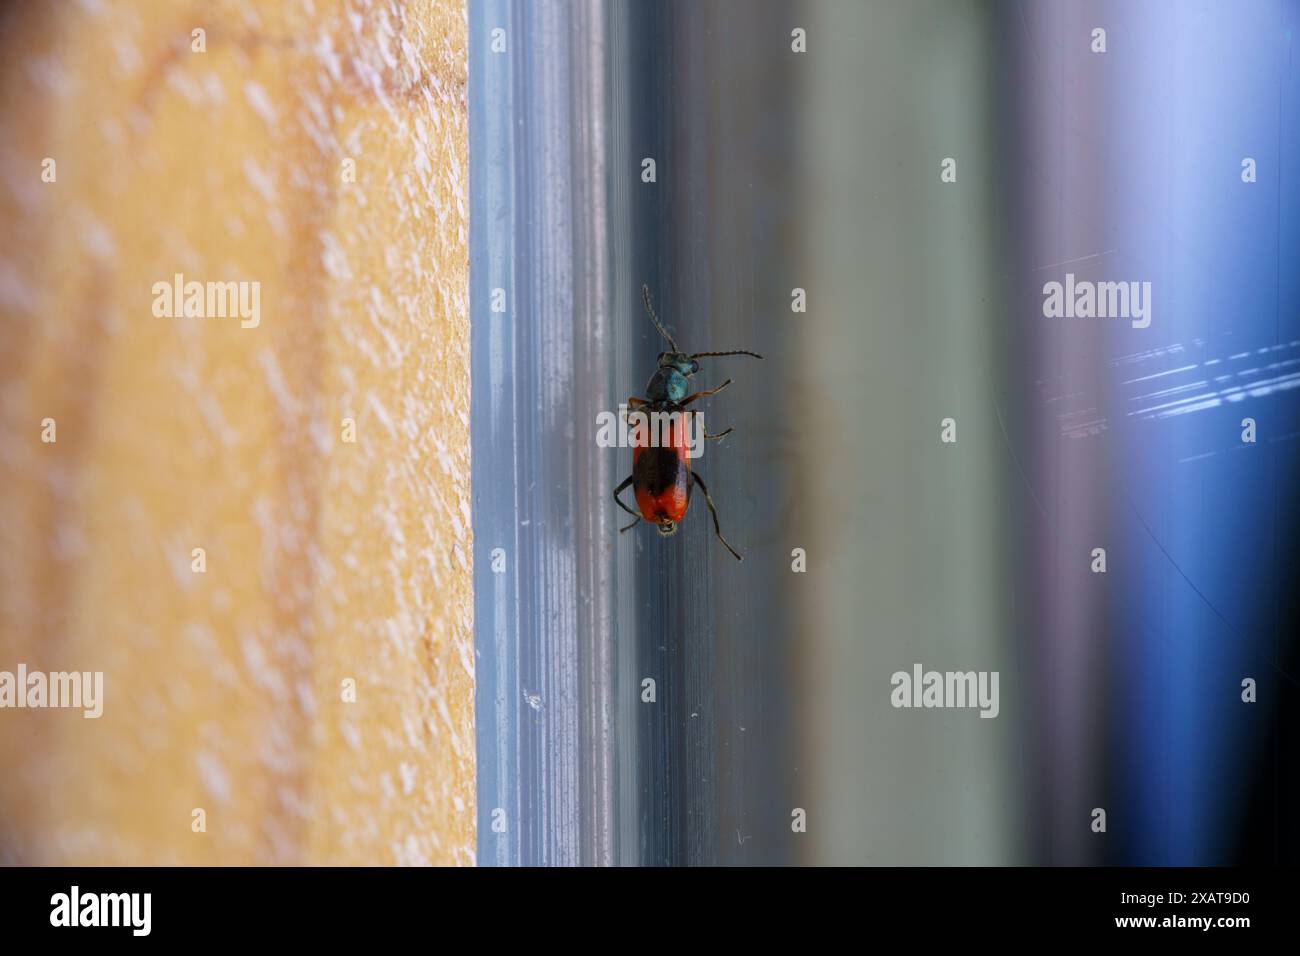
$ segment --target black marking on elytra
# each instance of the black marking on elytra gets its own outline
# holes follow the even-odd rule
[[[684,489],[689,481],[689,470],[685,462],[673,448],[665,447],[650,447],[642,450],[634,463],[633,476],[635,488],[643,489],[653,496],[658,496],[674,485],[681,485]]]

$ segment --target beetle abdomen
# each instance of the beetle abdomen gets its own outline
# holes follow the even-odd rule
[[[689,502],[690,472],[688,463],[678,449],[670,447],[635,448],[633,472],[635,498],[644,519],[656,524],[665,519],[680,521],[685,513]]]

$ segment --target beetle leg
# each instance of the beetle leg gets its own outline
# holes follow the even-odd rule
[[[620,533],[633,526],[641,520],[641,515],[627,506],[620,498],[620,493],[633,482],[633,476],[629,476],[613,492],[614,499],[619,506],[628,513],[633,515],[638,520],[625,527],[620,529]]]
[[[632,396],[627,399],[627,404],[630,409],[636,409],[650,404],[650,402],[642,398]]]
[[[727,379],[719,386],[715,388],[695,393],[686,397],[679,405],[685,406],[700,398],[711,396],[723,390],[732,383],[732,379]]]
[[[711,434],[707,432],[707,428],[704,429],[704,438],[707,440],[719,440],[734,431],[734,427],[730,427],[717,434]]]
[[[721,433],[714,435],[708,433],[705,427],[703,438],[707,440],[718,440],[724,437],[733,431],[734,431],[734,427],[729,427]],[[704,413],[698,410],[694,410],[690,413],[694,416],[698,416]]]
[[[719,539],[738,561],[744,560],[742,556],[726,541],[721,532],[717,512],[706,485],[697,472],[692,471],[692,476],[703,492],[708,507],[712,516],[716,534]]]

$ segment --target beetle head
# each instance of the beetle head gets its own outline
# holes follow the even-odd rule
[[[658,357],[657,362],[659,368],[671,368],[685,376],[689,376],[698,372],[700,368],[699,362],[687,354],[678,352],[661,352]]]

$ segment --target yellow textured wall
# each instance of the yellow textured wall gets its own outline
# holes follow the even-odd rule
[[[468,413],[466,22],[459,3],[127,1],[4,5],[0,29],[0,669],[104,671],[104,715],[96,721],[67,710],[0,710],[0,861],[28,863],[472,863],[474,841],[473,651]],[[243,329],[238,318],[155,317],[153,285],[180,272],[189,280],[260,281],[261,324]],[[42,443],[42,419],[55,419],[57,441]],[[342,419],[356,419],[356,443],[343,442]],[[192,571],[192,548],[206,550],[206,572]],[[41,181],[44,158],[55,159],[56,182]],[[193,832],[193,809],[204,808],[207,832]],[[205,29],[206,52],[192,51],[193,29]],[[355,703],[342,700],[346,678],[357,684]],[[355,160],[356,183],[345,182],[345,159]]]

